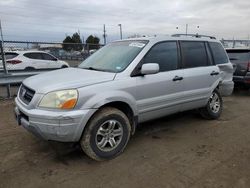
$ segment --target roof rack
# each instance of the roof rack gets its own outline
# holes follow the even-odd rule
[[[212,36],[205,35],[193,34],[173,34],[172,37],[176,37],[187,36],[199,38],[206,37],[204,38],[216,39],[216,37]]]

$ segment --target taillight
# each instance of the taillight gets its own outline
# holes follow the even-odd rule
[[[6,62],[13,65],[18,64],[23,62],[19,60],[18,60],[7,60]]]

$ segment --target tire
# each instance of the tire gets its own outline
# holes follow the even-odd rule
[[[121,111],[115,108],[110,107],[106,107],[101,109],[91,118],[84,131],[82,137],[80,141],[81,148],[86,154],[88,156],[92,159],[99,161],[108,160],[114,158],[123,152],[129,140],[131,131],[131,127],[127,116]]]
[[[33,67],[27,67],[23,70],[28,71],[32,71],[36,69]]]
[[[68,68],[68,66],[64,65],[60,68]]]
[[[219,89],[215,89],[212,93],[210,97],[209,98],[207,105],[204,107],[199,109],[199,112],[203,118],[210,120],[218,119],[220,116],[222,112],[223,106],[223,101],[221,96],[218,90]]]

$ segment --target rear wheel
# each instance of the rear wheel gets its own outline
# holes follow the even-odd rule
[[[202,108],[199,109],[199,111],[202,117],[206,119],[218,119],[220,116],[222,111],[223,105],[223,101],[221,96],[218,90],[219,89],[215,89],[212,93],[210,97],[206,106]]]
[[[87,125],[81,139],[80,143],[83,150],[89,157],[95,160],[99,161],[111,159],[117,156],[122,153],[126,146],[128,142],[130,137],[131,127],[128,119],[126,115],[122,112],[116,108],[106,107],[97,112],[91,119]]]

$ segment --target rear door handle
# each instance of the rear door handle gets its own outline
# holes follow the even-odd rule
[[[178,81],[183,80],[183,77],[175,76],[173,79],[173,81]]]
[[[218,75],[219,75],[219,72],[213,71],[214,72],[210,73],[211,76]]]

